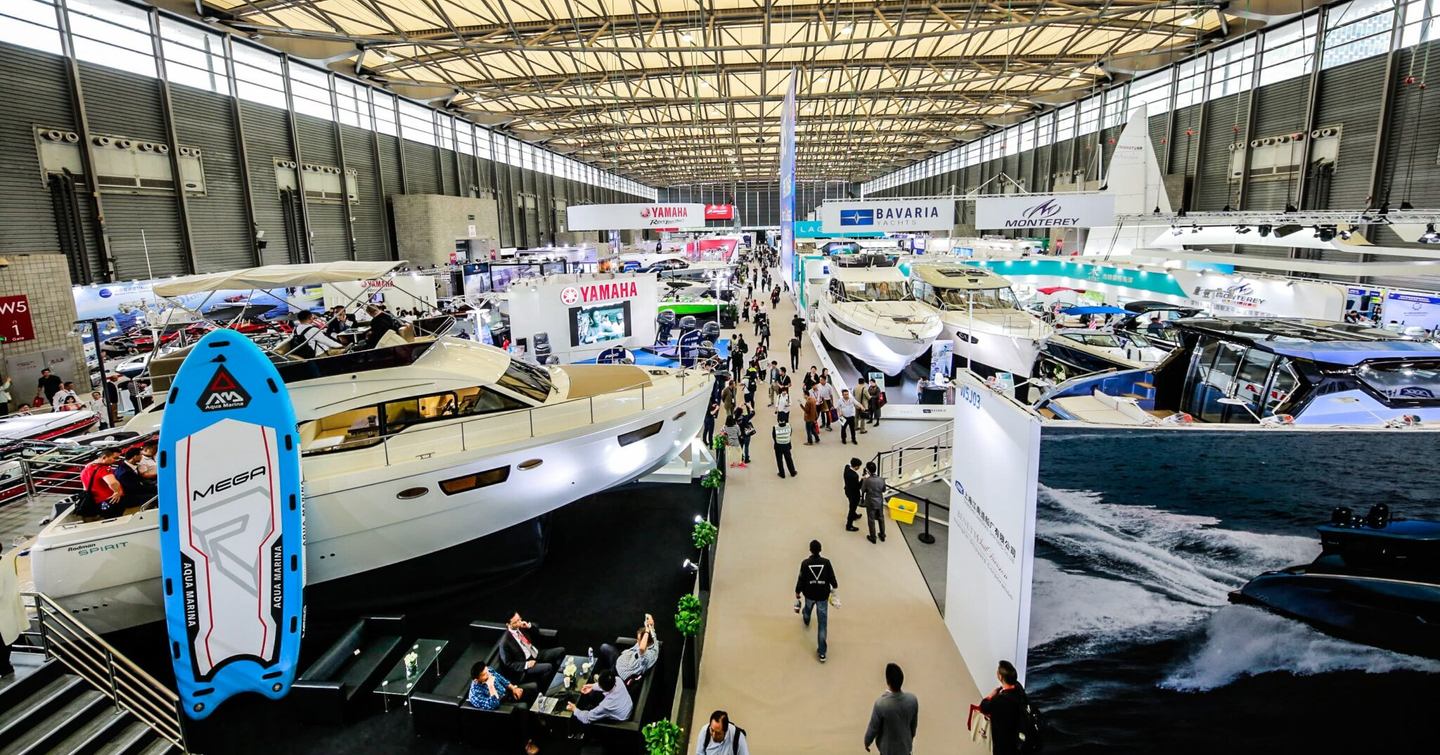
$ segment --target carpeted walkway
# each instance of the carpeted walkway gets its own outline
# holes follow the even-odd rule
[[[907,673],[906,689],[918,695],[921,711],[915,755],[944,755],[984,751],[971,743],[964,726],[969,705],[980,698],[896,523],[890,521],[888,541],[871,546],[862,532],[846,532],[841,469],[852,455],[868,460],[894,442],[932,427],[928,422],[887,420],[860,438],[861,446],[841,445],[838,430],[824,433],[820,446],[803,446],[803,429],[796,429],[795,459],[800,476],[780,480],[775,471],[770,436],[774,411],[765,407],[764,388],[760,388],[752,466],[730,471],[698,693],[691,732],[704,728],[712,709],[725,709],[749,734],[752,752],[829,755],[864,752],[863,737],[873,701],[884,690],[884,664],[897,661]],[[836,570],[843,606],[830,612],[828,663],[817,662],[813,628],[807,632],[793,610],[795,576],[811,538],[820,538]],[[786,361],[793,304],[783,297],[777,312],[771,312],[773,355]],[[804,339],[800,371],[818,362],[808,339]],[[742,322],[740,331],[749,338],[754,327]]]

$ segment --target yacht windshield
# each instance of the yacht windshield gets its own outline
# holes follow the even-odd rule
[[[1357,372],[1358,377],[1374,390],[1390,400],[1431,401],[1440,397],[1440,364],[1430,363],[1372,363],[1362,365]]]
[[[526,397],[538,403],[547,401],[552,389],[552,382],[548,372],[543,368],[512,358],[504,374],[500,377],[498,384],[502,387]]]
[[[1065,333],[1061,335],[1066,338],[1084,344],[1104,348],[1120,348],[1122,345],[1118,338],[1111,334],[1095,332],[1097,333]]]
[[[1010,310],[1019,308],[1011,288],[969,290],[954,288],[938,288],[934,290],[945,308],[951,310],[966,310],[973,306],[974,310]]]
[[[901,301],[911,298],[908,283],[901,281],[881,281],[879,282],[844,282],[845,300],[853,302],[888,301]]]

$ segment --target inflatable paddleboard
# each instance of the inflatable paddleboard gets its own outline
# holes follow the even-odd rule
[[[194,719],[206,718],[223,700],[242,692],[256,692],[271,698],[284,697],[295,677],[302,630],[303,548],[300,458],[293,407],[276,368],[255,344],[232,330],[220,329],[203,336],[181,365],[170,388],[159,434],[158,479],[162,571],[167,630],[182,708]]]

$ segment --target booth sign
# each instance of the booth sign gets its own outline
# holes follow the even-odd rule
[[[935,199],[861,200],[824,203],[821,208],[821,230],[827,233],[866,231],[905,231],[950,230],[954,225],[955,199]]]
[[[632,298],[638,295],[638,287],[634,281],[620,281],[567,287],[561,290],[561,299],[564,304],[569,305],[580,303],[590,303],[607,300]]]
[[[1115,196],[1108,194],[1066,194],[1062,193],[1015,196],[977,197],[976,202],[976,227],[983,229],[1059,228],[1084,228],[1115,225]]]
[[[15,343],[34,340],[35,336],[33,321],[26,295],[0,296],[0,341],[7,343]]]

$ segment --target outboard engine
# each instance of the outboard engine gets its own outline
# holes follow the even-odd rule
[[[1377,503],[1371,507],[1366,517],[1365,522],[1368,527],[1375,529],[1383,529],[1391,522],[1391,515],[1387,504],[1383,503]]]
[[[686,315],[679,320],[679,327],[682,332],[696,329],[697,319],[692,315]]]
[[[719,339],[721,332],[721,327],[719,323],[714,321],[708,321],[701,328],[701,335],[702,339],[709,342],[713,350],[713,343]]]
[[[1341,506],[1333,509],[1330,521],[1333,526],[1351,526],[1354,520],[1352,510],[1347,507]]]
[[[656,344],[663,344],[668,343],[672,336],[676,321],[676,316],[674,310],[661,310],[657,316],[657,329]]]

